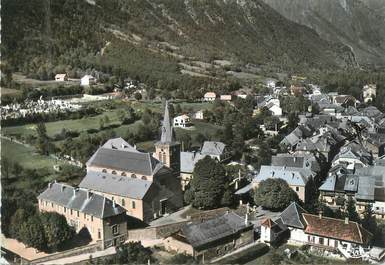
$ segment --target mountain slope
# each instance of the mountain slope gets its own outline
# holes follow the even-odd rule
[[[78,67],[83,68],[98,67],[104,71],[149,76],[153,75],[154,67],[151,62],[152,56],[159,62],[158,67],[162,68],[161,60],[167,62],[166,68],[171,70],[175,75],[177,62],[185,60],[197,60],[210,61],[214,59],[225,59],[240,64],[253,63],[288,70],[298,70],[340,68],[355,66],[354,58],[348,47],[337,43],[333,44],[320,38],[315,31],[286,19],[260,0],[98,0],[94,1],[66,0],[5,0],[1,9],[3,21],[3,59],[9,62],[15,69],[30,72],[41,70],[42,66],[46,68],[65,67]],[[167,71],[159,68],[156,79],[160,79]],[[141,65],[141,72],[131,65],[132,60],[143,60],[136,62],[135,66]]]
[[[293,0],[289,1],[283,0],[262,0],[266,3],[287,18],[293,21],[312,28],[328,41],[341,42],[350,47],[351,47],[356,56],[357,60],[362,64],[385,64],[385,5],[383,0]]]

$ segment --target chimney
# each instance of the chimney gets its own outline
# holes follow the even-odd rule
[[[48,188],[52,188],[52,182],[49,182],[48,184]]]
[[[245,224],[247,227],[248,223],[248,213],[246,213],[245,216]]]
[[[113,208],[117,207],[116,206],[115,200],[112,200]]]
[[[344,222],[345,224],[349,224],[349,217],[345,217],[345,221]]]
[[[92,191],[91,193],[88,189],[87,194],[87,199],[90,199],[92,195]]]
[[[323,219],[322,218],[323,211],[321,209],[319,212],[319,219]]]
[[[64,192],[65,186],[63,185],[61,185],[61,192]]]

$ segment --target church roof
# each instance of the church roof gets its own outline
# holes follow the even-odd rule
[[[164,117],[161,130],[162,129],[160,142],[163,143],[169,143],[173,142],[173,136],[174,138],[173,131],[173,130],[171,126],[169,111],[168,105],[168,101],[166,101],[165,109],[164,113]]]

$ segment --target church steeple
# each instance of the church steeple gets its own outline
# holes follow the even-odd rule
[[[173,142],[173,131],[170,120],[169,112],[168,101],[166,101],[165,106],[164,116],[162,124],[161,140],[159,141],[162,143],[169,143]]]
[[[168,101],[166,101],[163,120],[161,130],[161,136],[160,140],[155,145],[155,152],[153,156],[178,173],[180,170],[180,144],[174,140],[174,134],[170,118]]]

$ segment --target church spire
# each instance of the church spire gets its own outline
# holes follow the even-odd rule
[[[161,137],[160,142],[163,143],[171,143],[173,140],[173,131],[171,125],[169,113],[168,101],[166,100],[164,115],[164,120],[163,118]]]

